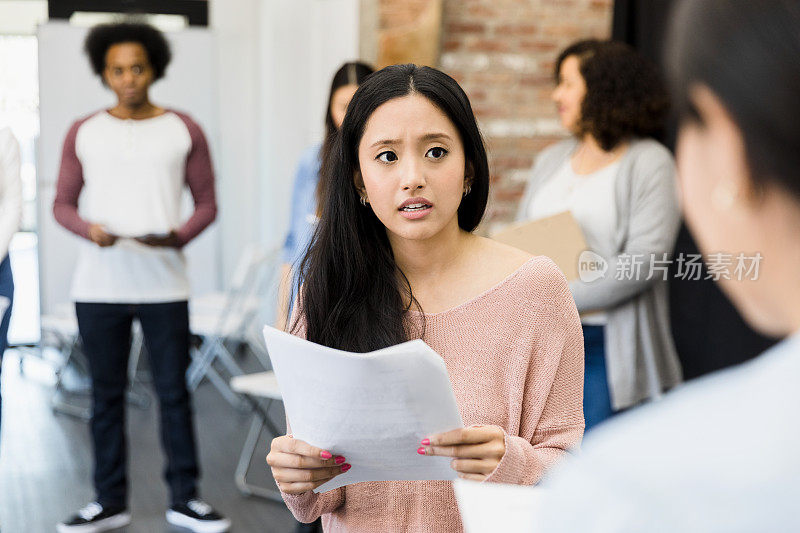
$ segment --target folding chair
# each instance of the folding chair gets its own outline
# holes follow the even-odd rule
[[[281,433],[269,416],[269,410],[273,402],[282,400],[275,373],[270,371],[246,375],[236,376],[231,379],[231,386],[234,391],[244,396],[253,408],[254,415],[251,426],[241,453],[235,473],[235,482],[238,489],[244,494],[250,496],[256,496],[276,501],[283,502],[279,489],[265,487],[253,484],[247,480],[253,456],[258,448],[262,432],[266,429],[273,438]]]
[[[86,420],[91,418],[91,408],[87,405],[81,405],[75,401],[79,393],[66,389],[64,382],[65,371],[70,367],[76,369],[81,375],[89,376],[90,372],[87,359],[81,348],[77,319],[70,305],[64,305],[57,308],[56,313],[41,315],[41,328],[42,332],[40,348],[51,346],[57,349],[61,355],[60,362],[55,369],[56,380],[50,404],[53,411]],[[150,406],[150,398],[145,391],[136,391],[142,386],[137,374],[140,358],[144,349],[142,332],[138,322],[134,322],[132,330],[131,347],[128,365],[129,387],[126,397],[128,402],[137,407],[144,409]]]
[[[243,254],[234,273],[230,289],[225,293],[214,293],[193,299],[190,305],[190,331],[202,339],[200,347],[192,351],[192,362],[187,372],[187,383],[190,390],[195,390],[205,377],[215,386],[226,400],[238,409],[247,408],[241,397],[233,391],[214,365],[218,362],[229,376],[236,376],[244,373],[235,360],[228,346],[230,343],[243,344],[252,321],[257,316],[260,303],[260,290],[269,270],[267,266],[274,265],[280,255],[277,249],[267,253],[257,246],[248,246]],[[269,364],[261,359],[261,364]]]
[[[282,399],[275,376],[272,370],[262,330],[265,324],[273,324],[276,318],[278,293],[280,280],[280,256],[277,252],[267,264],[258,294],[260,304],[246,332],[246,341],[250,350],[268,371],[232,377],[230,384],[233,391],[243,396],[252,408],[253,417],[247,437],[243,446],[234,476],[235,483],[241,493],[250,496],[256,496],[279,502],[283,500],[277,487],[265,487],[255,484],[248,480],[250,465],[261,441],[261,437],[265,430],[273,437],[282,434],[269,415],[269,411],[274,402],[278,402]]]

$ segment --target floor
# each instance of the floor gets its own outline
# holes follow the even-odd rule
[[[4,533],[52,533],[57,523],[93,499],[89,434],[87,422],[52,412],[50,404],[54,375],[50,356],[41,357],[32,351],[22,357],[20,350],[8,350],[3,360],[2,379],[3,414],[0,453],[0,529]],[[251,415],[239,412],[229,405],[209,383],[203,383],[194,396],[197,434],[203,472],[201,487],[202,497],[233,521],[232,532],[291,532],[294,528],[293,518],[283,504],[242,496],[234,484],[234,470],[251,421]],[[128,419],[132,525],[117,531],[125,533],[152,533],[185,531],[168,525],[164,517],[167,495],[161,476],[163,465],[158,435],[158,418],[154,400],[148,408],[128,407]],[[252,463],[255,481],[264,484],[272,483],[264,459],[270,438],[263,436],[263,453],[257,453]],[[283,421],[282,409],[278,404],[271,413],[272,420]]]

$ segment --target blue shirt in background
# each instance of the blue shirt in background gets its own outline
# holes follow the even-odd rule
[[[292,268],[292,295],[295,295],[299,286],[299,264],[306,252],[318,220],[316,213],[316,198],[315,193],[319,177],[321,145],[317,144],[306,149],[301,156],[296,173],[293,188],[289,230],[283,248],[282,258],[284,263],[290,264]]]

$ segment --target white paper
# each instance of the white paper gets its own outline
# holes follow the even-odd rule
[[[536,487],[491,483],[482,483],[459,479],[454,482],[454,489],[457,499],[463,525],[466,533],[495,533],[499,531],[536,531],[536,518],[541,506],[545,489]]]
[[[450,458],[422,456],[417,453],[421,440],[429,435],[464,427],[445,365],[440,356],[420,339],[365,354],[350,353],[318,345],[270,327],[264,327],[264,336],[294,437],[346,458],[353,468],[317,488],[314,492],[323,492],[356,482],[398,480],[454,480],[457,476],[450,466]]]

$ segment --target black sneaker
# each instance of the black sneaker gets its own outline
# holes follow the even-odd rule
[[[123,507],[104,507],[95,501],[87,505],[67,520],[58,524],[57,529],[58,533],[96,533],[108,531],[128,525],[131,521],[131,516],[127,509]]]
[[[192,499],[185,503],[173,505],[166,513],[167,522],[173,525],[189,529],[195,533],[222,533],[227,532],[231,524],[230,520],[222,516],[214,510],[211,506],[199,499]]]

